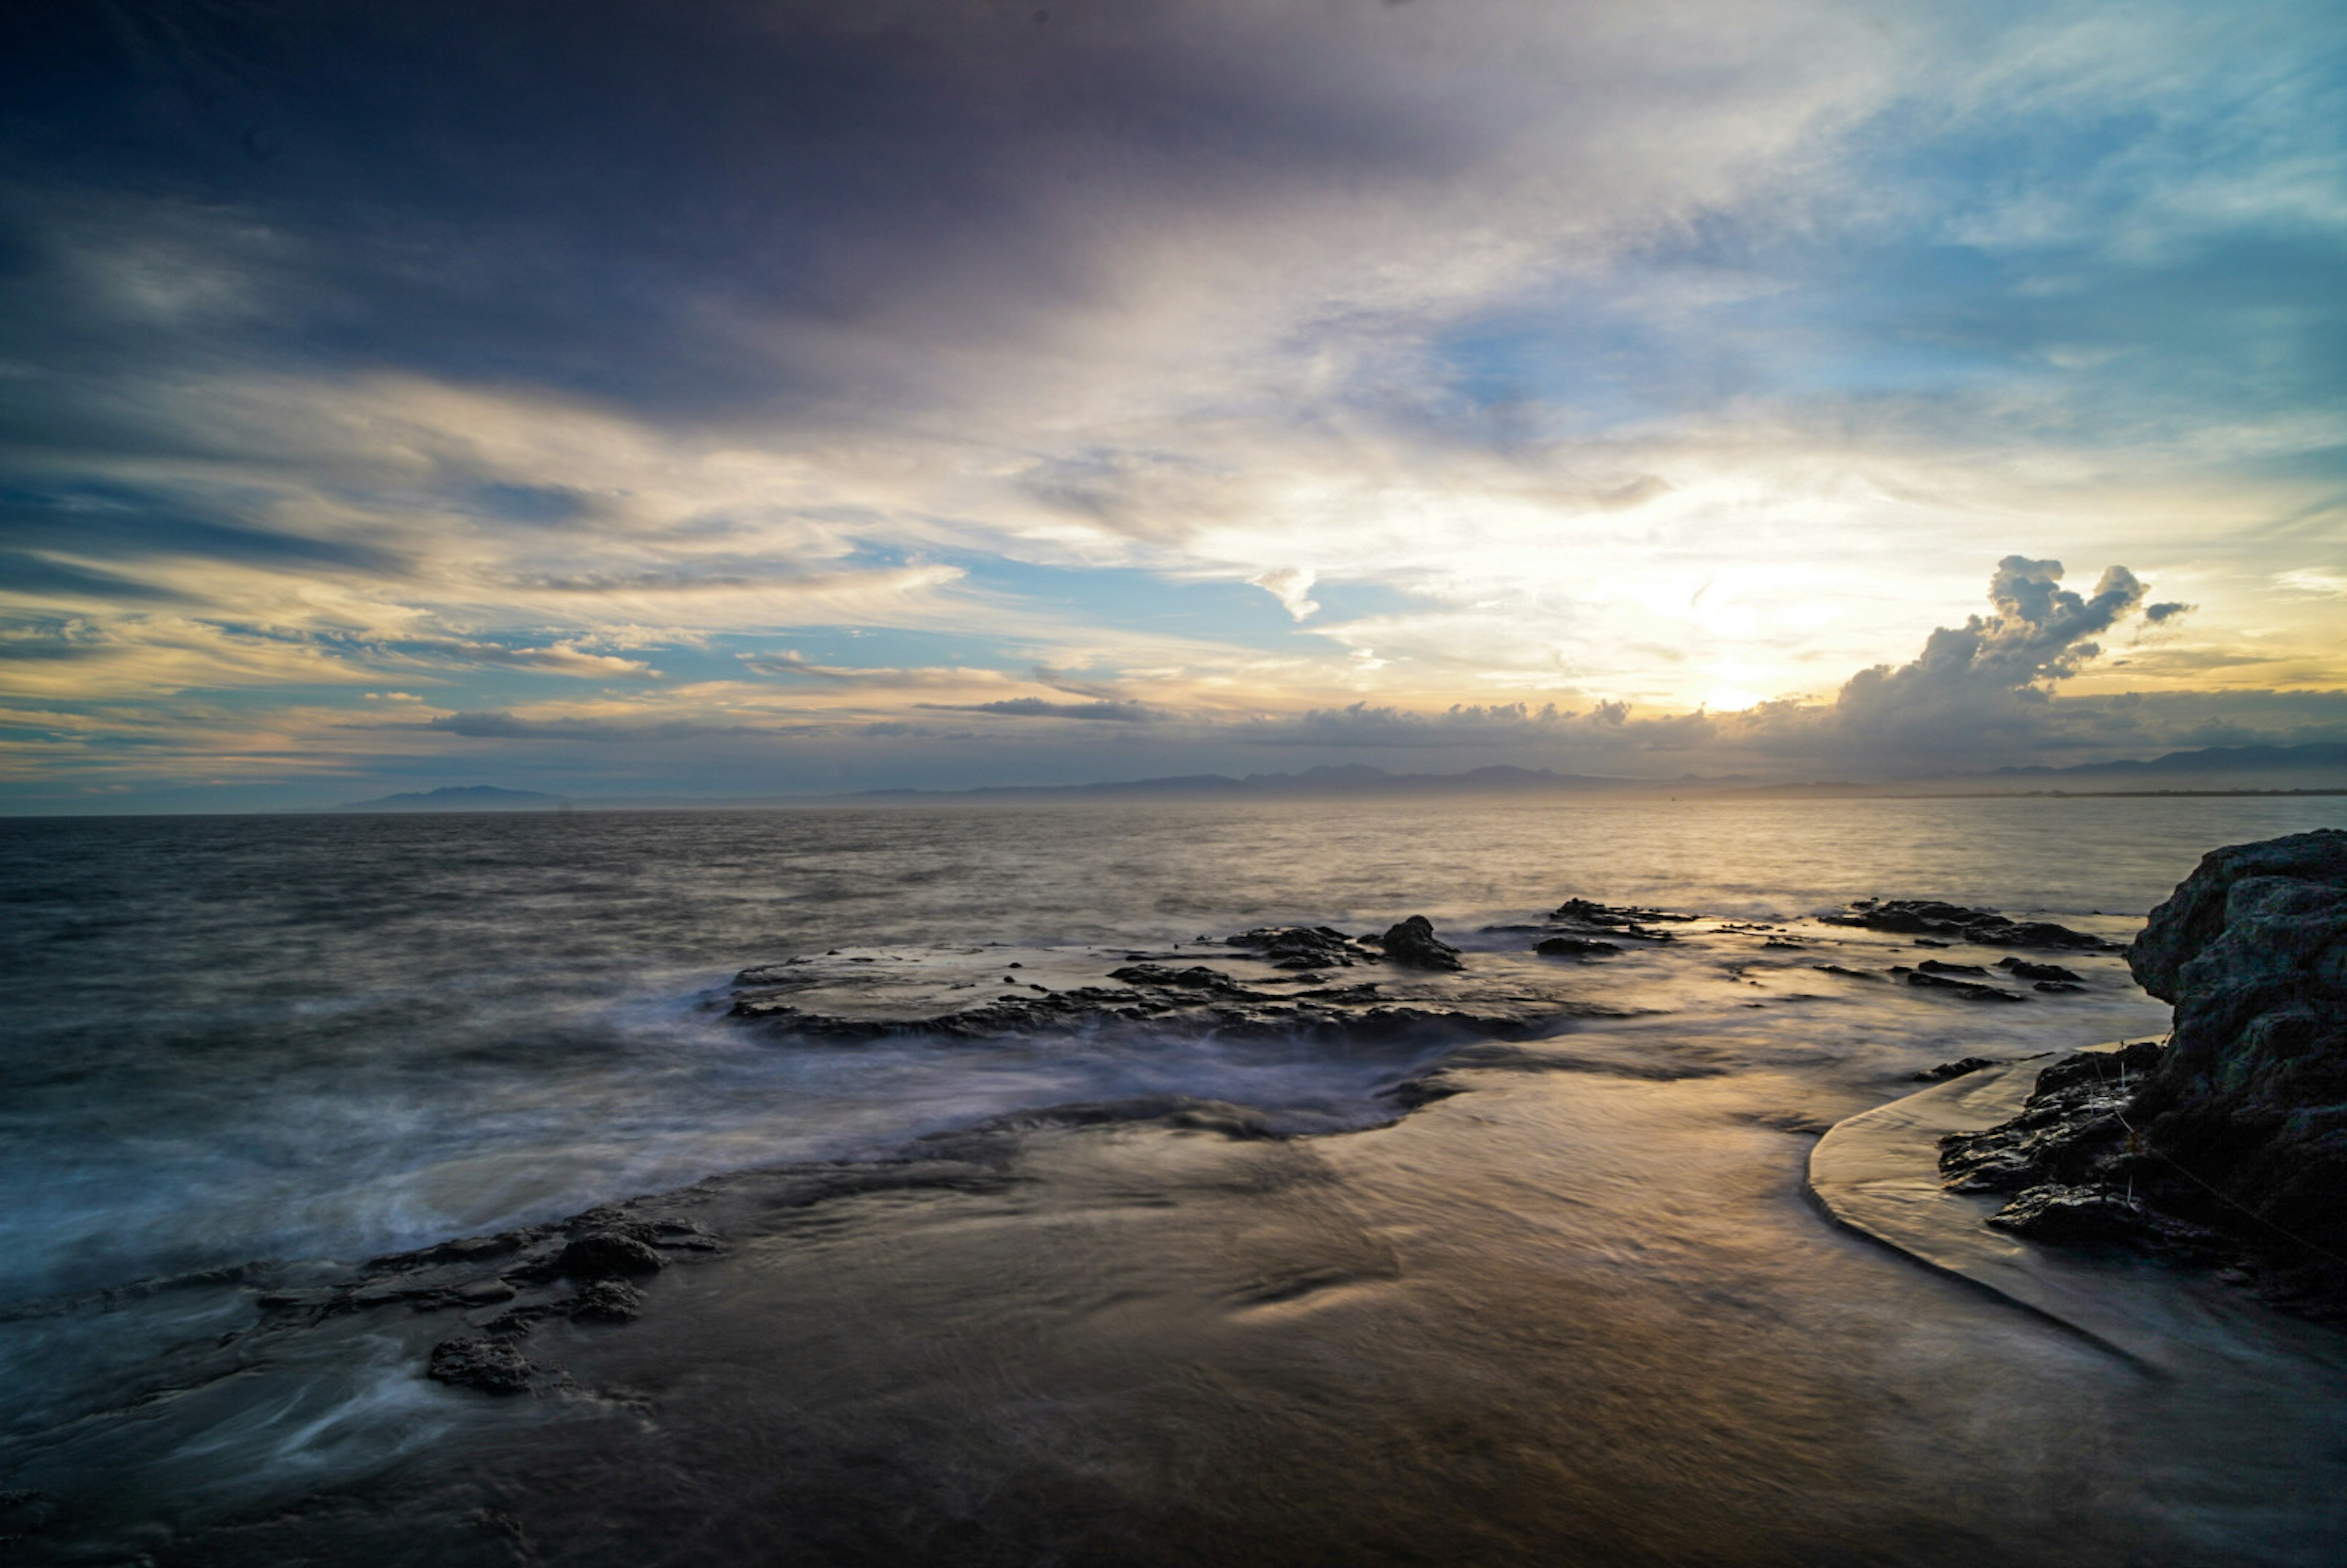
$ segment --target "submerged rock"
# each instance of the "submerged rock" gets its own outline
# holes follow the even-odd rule
[[[1997,1059],[1976,1056],[1970,1056],[1957,1060],[1938,1064],[1915,1075],[1917,1081],[1936,1082],[1950,1081],[1984,1069],[2001,1064]]]
[[[1593,938],[1571,937],[1551,937],[1535,944],[1533,951],[1540,956],[1579,958],[1604,958],[1620,954],[1624,949],[1616,943]]]
[[[1982,983],[1948,978],[1945,974],[1933,972],[1925,967],[1904,971],[1904,979],[1909,986],[1948,991],[1968,1000],[2017,1002],[2026,1000],[2022,995]]]
[[[2016,979],[2043,982],[2068,983],[2075,984],[2081,981],[2083,977],[2063,966],[2037,963],[2009,956],[1998,960],[1995,967],[2005,970]]]
[[[2095,936],[2046,921],[2016,921],[1991,909],[1973,908],[1929,899],[1864,900],[1853,902],[1846,911],[1819,917],[1826,923],[1893,933],[2011,948],[2065,948],[2086,951],[2114,950],[2117,945]]]

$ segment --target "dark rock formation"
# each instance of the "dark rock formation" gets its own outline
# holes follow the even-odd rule
[[[2116,943],[2047,921],[2014,921],[1993,910],[1971,908],[1934,900],[1916,899],[1878,900],[1856,900],[1846,912],[1819,917],[1824,922],[1880,931],[2010,948],[2058,948],[2089,951],[2114,949]]]
[[[461,1336],[440,1343],[430,1354],[426,1375],[436,1380],[497,1395],[512,1395],[528,1391],[537,1367],[507,1338],[483,1334]]]
[[[622,1323],[631,1321],[641,1314],[646,1299],[641,1290],[619,1278],[605,1278],[593,1281],[582,1286],[572,1299],[568,1315],[573,1320]]]
[[[2027,999],[2020,994],[1981,983],[1953,979],[1923,968],[1902,971],[1905,980],[1910,986],[1948,992],[1967,1000],[1983,1001],[2020,1002]]]
[[[1954,963],[1934,959],[1924,959],[1915,968],[1923,972],[1941,975],[1964,975],[1986,978],[1988,971],[1981,966]]]
[[[1959,1060],[1940,1063],[1914,1076],[1921,1081],[1945,1081],[1974,1072],[1982,1069],[2000,1064],[1996,1059],[1975,1056],[1970,1056]]]
[[[1616,943],[1594,938],[1573,937],[1552,937],[1536,943],[1533,950],[1536,954],[1550,957],[1585,958],[1602,958],[1617,955],[1624,949]]]
[[[2137,1121],[2152,1148],[2206,1187],[2198,1209],[2215,1216],[2229,1209],[2253,1219],[2260,1229],[2315,1252],[2347,1257],[2347,832],[2322,830],[2212,852],[2152,917],[2127,953],[2130,968],[2146,989],[2176,1006],[2171,1049],[2136,1102]]]
[[[2015,979],[2044,982],[2065,982],[2075,984],[2082,980],[2081,975],[2059,965],[2036,963],[2009,956],[1998,960],[1995,967],[2005,970]]]
[[[555,1272],[575,1279],[590,1280],[653,1274],[665,1267],[665,1261],[647,1236],[615,1228],[591,1232],[569,1241],[556,1260]]]
[[[1954,1134],[1942,1142],[1941,1170],[1955,1191],[2017,1194],[2042,1184],[2067,1186],[2116,1181],[2123,1187],[2140,1163],[2122,1118],[2135,1092],[2162,1057],[2157,1042],[2146,1041],[2109,1052],[2081,1052],[2042,1070],[2022,1112],[2010,1121],[1977,1132]]]
[[[1652,928],[1655,924],[1693,922],[1696,916],[1626,907],[1610,907],[1576,897],[1567,900],[1551,914],[1551,921],[1578,932],[1653,942],[1675,941],[1675,934]]]
[[[2046,1070],[2021,1115],[2000,1126],[1943,1142],[1942,1168],[1959,1190],[2012,1193],[2013,1200],[1990,1223],[2037,1239],[2073,1244],[2126,1242],[2202,1260],[2227,1259],[2282,1303],[2327,1316],[2347,1312],[2347,833],[2326,830],[2213,851],[2151,917],[2127,953],[2130,968],[2148,991],[2176,1005],[2172,1044],[2079,1055]],[[2044,979],[2040,989],[2075,989],[2070,980]]]
[[[1336,967],[1351,967],[1358,961],[1374,958],[1376,955],[1343,933],[1326,927],[1263,927],[1225,938],[1227,946],[1253,950],[1261,954],[1276,969],[1300,970]]]
[[[1441,971],[1454,971],[1462,968],[1460,950],[1439,939],[1429,918],[1414,915],[1389,928],[1380,940],[1387,958],[1392,962],[1412,968]]]

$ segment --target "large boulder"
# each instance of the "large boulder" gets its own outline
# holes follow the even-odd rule
[[[2147,990],[2175,1004],[2172,1042],[2136,1099],[2130,1120],[2157,1158],[2201,1195],[2199,1218],[2347,1257],[2347,832],[2327,829],[2213,851],[2150,918],[2127,954],[2131,970]]]

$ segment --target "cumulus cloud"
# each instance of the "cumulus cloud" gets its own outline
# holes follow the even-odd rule
[[[2198,607],[2180,601],[2166,601],[2148,605],[2144,611],[2145,620],[2154,624],[2162,624],[2190,612]]]
[[[1963,627],[1935,629],[1916,659],[1900,667],[1877,666],[1851,675],[1832,707],[1837,728],[1848,738],[1929,752],[1955,751],[1978,743],[1985,733],[2029,727],[2055,685],[2101,654],[2095,640],[2141,603],[2147,588],[2123,566],[2107,568],[2089,597],[2062,588],[2063,564],[2014,555],[2000,560],[1988,589],[1994,614],[1969,617]]]
[[[1320,606],[1307,596],[1317,578],[1314,571],[1300,568],[1282,568],[1253,576],[1247,579],[1250,585],[1262,588],[1274,596],[1295,620],[1301,622],[1318,611]]]

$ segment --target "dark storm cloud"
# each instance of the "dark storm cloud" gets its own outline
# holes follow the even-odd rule
[[[98,369],[163,353],[256,352],[345,365],[397,366],[457,381],[527,380],[648,409],[733,413],[809,396],[890,395],[897,371],[871,360],[848,376],[738,324],[758,315],[853,332],[879,313],[909,312],[930,334],[983,336],[1084,296],[1089,241],[1127,206],[1221,200],[1366,167],[1440,168],[1455,141],[1363,83],[1282,55],[1307,36],[1225,6],[1090,5],[1039,29],[1022,6],[718,3],[676,7],[610,3],[238,4],[238,0],[118,0],[19,9],[0,49],[0,100],[9,105],[0,280],[16,303],[1,324],[21,348]],[[176,287],[92,262],[105,257],[179,276]],[[71,412],[25,410],[62,434]]]
[[[108,482],[83,480],[46,485],[23,483],[0,489],[0,542],[25,548],[131,558],[190,557],[291,569],[328,567],[378,573],[397,571],[405,563],[396,553],[357,541],[323,539],[257,527],[237,518],[234,504]]]
[[[525,741],[578,741],[596,743],[671,743],[718,736],[772,734],[779,732],[749,727],[669,722],[629,723],[590,719],[525,720],[503,710],[447,714],[426,721],[422,728],[472,739]]]

